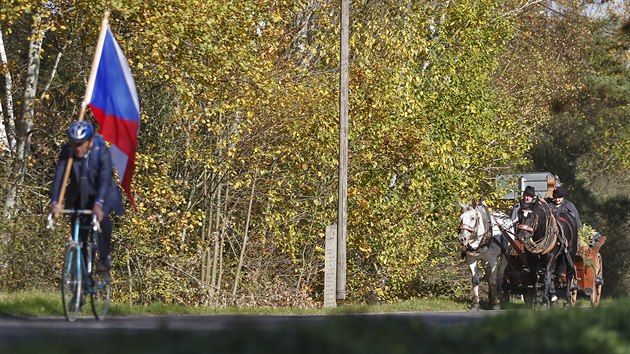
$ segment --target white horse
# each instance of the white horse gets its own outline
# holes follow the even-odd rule
[[[471,310],[479,310],[479,260],[485,269],[485,278],[488,284],[488,299],[490,306],[494,309],[500,309],[499,297],[502,293],[502,285],[505,270],[508,264],[507,258],[511,251],[511,244],[505,237],[501,229],[514,241],[514,222],[507,214],[495,211],[491,214],[484,202],[478,203],[473,201],[471,205],[459,203],[463,210],[460,216],[459,234],[458,238],[464,247],[465,260],[472,274],[473,294]]]

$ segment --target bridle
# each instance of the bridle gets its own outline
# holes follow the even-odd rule
[[[468,245],[466,246],[467,252],[476,251],[481,253],[481,250],[485,247],[485,251],[491,238],[492,232],[492,228],[489,224],[488,226],[483,234],[478,234],[477,230],[483,218],[481,211],[476,207],[469,210],[472,212],[475,212],[478,216],[475,221],[474,225],[467,224],[462,221],[458,227],[459,231],[467,231],[476,237],[469,239]],[[480,238],[481,240],[475,250],[469,245]],[[488,215],[488,223],[490,223],[490,219]]]
[[[476,234],[476,230],[479,224],[479,219],[477,219],[474,225],[475,226],[471,226],[462,222],[460,224],[458,229],[461,231],[462,230],[468,231],[474,234]]]
[[[533,226],[528,225],[523,223],[519,223],[517,227],[519,229],[530,233],[529,238],[533,237],[534,230]],[[533,221],[534,226],[538,221],[538,215],[535,213],[530,209],[521,210],[526,218],[529,216],[526,214],[532,213],[533,215],[534,223]]]

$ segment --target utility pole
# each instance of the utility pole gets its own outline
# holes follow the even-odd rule
[[[348,164],[348,62],[349,50],[348,46],[349,38],[349,0],[341,0],[341,11],[340,66],[340,106],[339,173],[339,195],[337,243],[337,265],[336,298],[343,301],[346,297],[346,250],[347,228],[347,186]]]

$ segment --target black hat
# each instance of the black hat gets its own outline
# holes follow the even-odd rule
[[[532,197],[535,197],[536,195],[535,188],[531,186],[526,186],[525,191],[524,189],[523,195],[528,195]]]
[[[558,186],[560,187],[556,187],[553,191],[553,198],[561,198],[566,196],[566,191],[564,187],[562,186]]]

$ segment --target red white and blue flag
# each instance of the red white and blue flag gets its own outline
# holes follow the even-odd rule
[[[131,194],[131,181],[135,166],[135,157],[140,120],[140,109],[136,87],[127,61],[120,47],[116,41],[108,25],[102,29],[94,59],[96,67],[92,69],[91,76],[93,86],[88,88],[85,98],[92,112],[100,126],[100,132],[109,143],[114,165],[118,172],[121,185],[135,209],[135,203]]]

